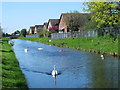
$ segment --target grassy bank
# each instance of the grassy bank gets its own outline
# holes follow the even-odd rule
[[[115,42],[113,38],[105,37],[82,37],[80,38],[76,38],[60,39],[53,39],[52,38],[50,43],[49,41],[50,39],[48,38],[19,38],[21,39],[35,41],[43,43],[50,45],[54,45],[56,46],[68,48],[75,49],[82,51],[86,51],[96,53],[104,53],[109,54],[114,56],[118,56],[118,39],[115,40]]]
[[[8,43],[8,38],[2,38],[4,39],[0,39],[0,55],[2,55],[2,65],[0,62],[0,66],[2,66],[2,88],[26,88],[27,90],[27,86],[25,78],[19,66],[18,60],[17,60],[13,51],[11,47]]]

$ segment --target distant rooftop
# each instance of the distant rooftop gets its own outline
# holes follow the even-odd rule
[[[48,24],[50,21],[52,25],[58,24],[60,19],[49,19]]]
[[[35,28],[35,26],[30,26],[30,28]]]
[[[35,27],[43,27],[43,25],[35,25]]]

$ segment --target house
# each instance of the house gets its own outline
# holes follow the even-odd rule
[[[43,31],[43,25],[35,25],[35,29],[34,34],[36,34]]]
[[[35,26],[31,26],[29,30],[29,34],[32,35],[30,34],[34,34],[35,28]]]
[[[84,16],[85,15],[89,15],[86,13],[62,13],[60,17],[59,28],[59,33],[62,32],[69,32],[69,30],[66,24],[66,20],[65,19],[66,17],[74,15],[74,16],[77,15]]]
[[[53,30],[58,31],[59,27],[58,28],[59,24],[59,19],[49,19],[47,27],[47,31],[49,31]]]
[[[46,21],[43,25],[43,28],[47,29],[48,23]]]

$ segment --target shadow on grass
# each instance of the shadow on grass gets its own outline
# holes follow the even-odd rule
[[[1,41],[9,41],[7,40],[0,40]]]
[[[0,40],[0,44],[4,44],[5,41],[8,42],[8,40]]]
[[[4,42],[0,41],[0,44],[4,44]]]
[[[13,52],[13,50],[5,51],[7,50],[0,50],[0,52]]]

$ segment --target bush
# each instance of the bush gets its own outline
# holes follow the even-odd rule
[[[43,33],[41,32],[39,32],[38,35],[39,38],[43,37]]]
[[[26,29],[22,29],[21,32],[20,36],[22,37],[26,37],[27,31]]]
[[[52,33],[57,33],[57,31],[53,30],[49,31]]]
[[[46,32],[46,36],[48,37],[51,37],[51,32]]]

